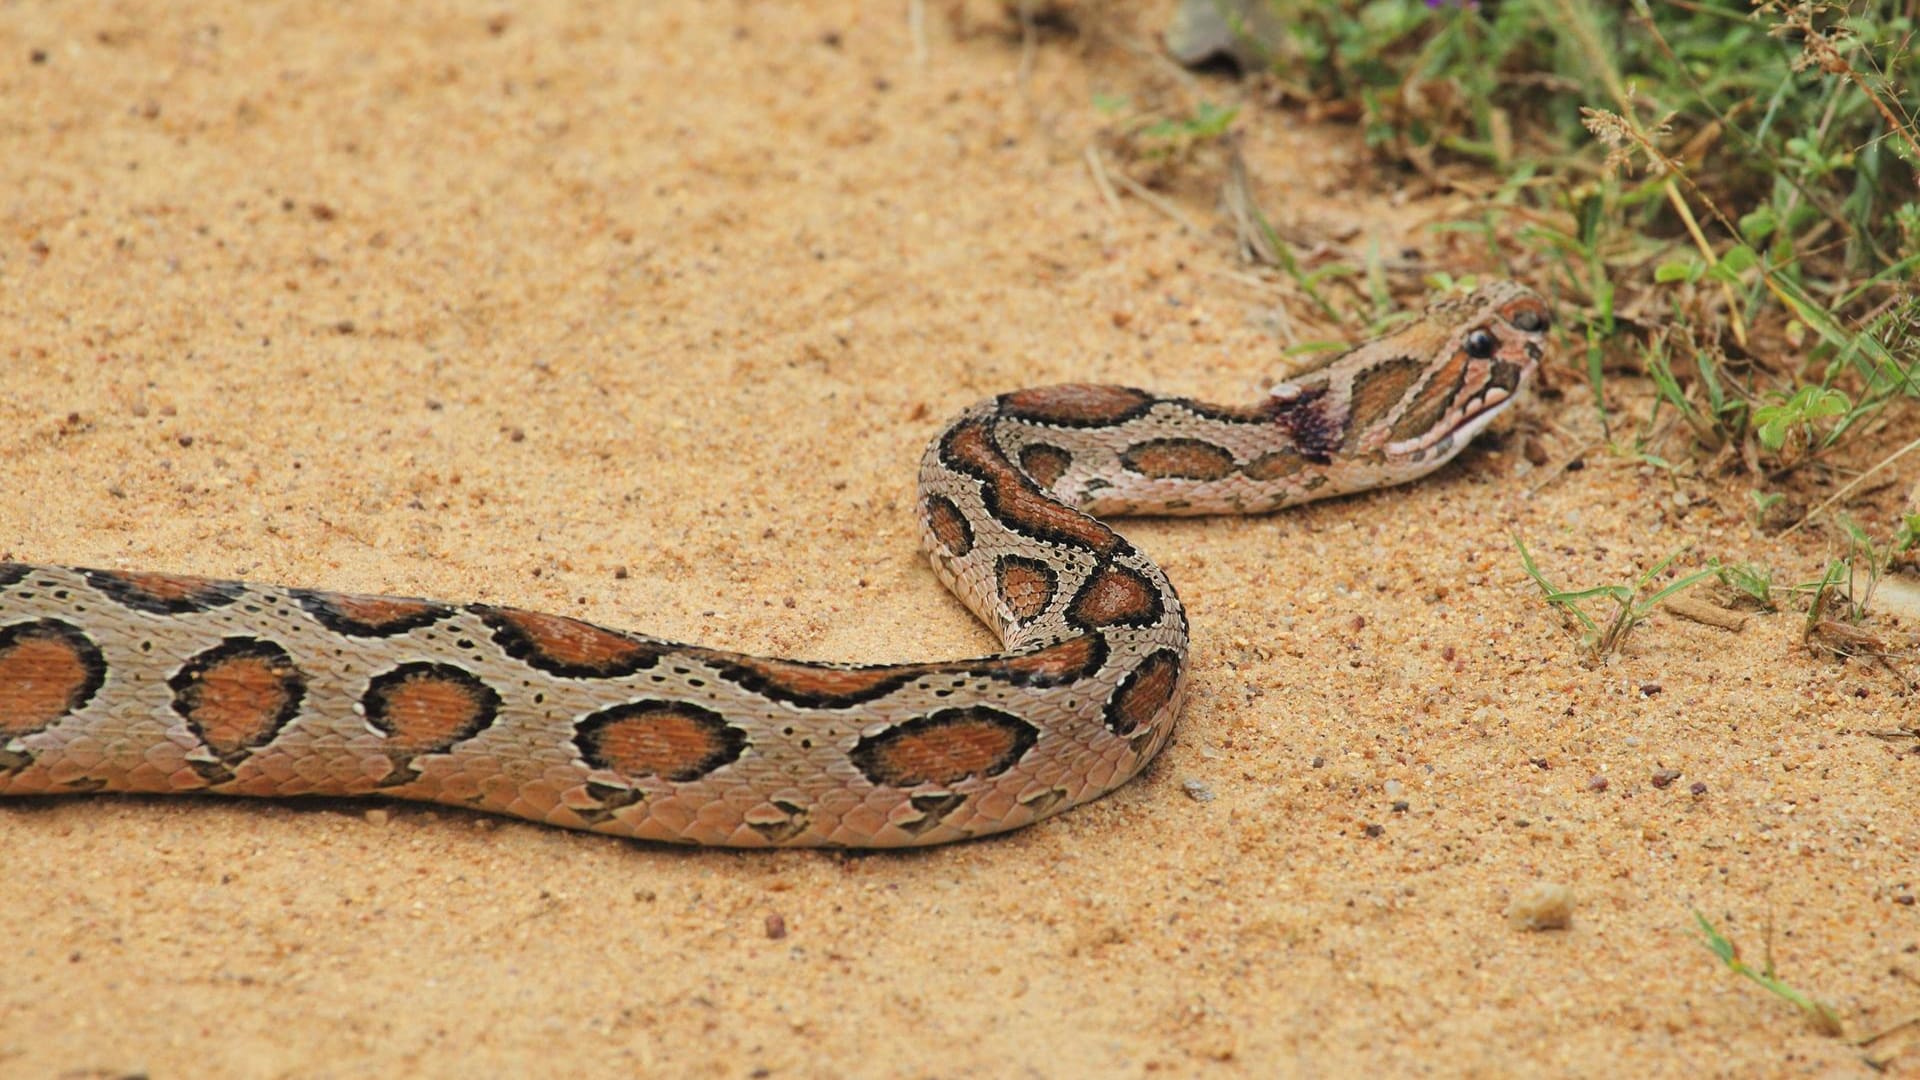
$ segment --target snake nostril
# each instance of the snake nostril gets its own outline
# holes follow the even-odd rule
[[[1512,319],[1512,324],[1522,332],[1535,333],[1546,330],[1549,324],[1549,318],[1544,310],[1529,307],[1517,312]]]

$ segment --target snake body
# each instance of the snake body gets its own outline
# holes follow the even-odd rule
[[[706,845],[890,847],[948,842],[1015,828],[1106,793],[1138,773],[1169,740],[1188,685],[1188,627],[1181,603],[1162,570],[1094,515],[1255,513],[1419,477],[1447,461],[1512,400],[1543,355],[1549,316],[1541,300],[1516,284],[1497,283],[1429,307],[1424,317],[1277,387],[1254,405],[1226,408],[1119,386],[1073,385],[1015,391],[977,404],[947,425],[923,454],[919,502],[924,542],[937,575],[1003,640],[1003,652],[975,659],[869,667],[730,654],[505,606],[363,596],[153,573],[0,563],[0,795],[110,791],[389,797],[445,803],[628,837]]]

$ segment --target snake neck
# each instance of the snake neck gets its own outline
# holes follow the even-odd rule
[[[938,573],[1011,649],[1046,645],[1108,630],[1100,615],[1124,609],[1124,626],[1185,644],[1186,622],[1178,598],[1164,574],[1096,516],[1263,513],[1321,498],[1410,481],[1439,468],[1512,402],[1543,355],[1548,312],[1537,296],[1503,281],[1431,306],[1425,316],[1281,384],[1251,406],[1222,406],[1115,385],[1073,384],[1014,391],[980,403],[949,425],[929,446],[920,468],[924,541]]]

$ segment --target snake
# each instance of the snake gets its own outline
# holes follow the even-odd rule
[[[351,594],[153,572],[0,562],[0,794],[193,793],[270,797],[376,796],[444,804],[636,839],[708,846],[890,848],[958,841],[1018,828],[1105,794],[1137,775],[1168,743],[1191,685],[1187,614],[1164,570],[1100,519],[1126,515],[1254,514],[1417,479],[1446,463],[1516,399],[1547,351],[1549,307],[1519,283],[1496,281],[1434,300],[1414,320],[1274,385],[1254,404],[1224,406],[1117,385],[1071,384],[1016,390],[981,401],[946,424],[921,456],[916,506],[934,574],[1002,641],[1000,652],[968,660],[859,665],[738,654],[503,605]]]

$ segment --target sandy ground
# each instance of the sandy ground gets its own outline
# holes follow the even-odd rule
[[[1255,520],[1132,521],[1126,533],[1167,566],[1191,608],[1197,689],[1176,741],[1145,777],[1105,800],[1006,838],[914,854],[738,853],[658,848],[424,807],[101,798],[0,805],[0,1075],[500,1075],[515,1071],[732,1077],[1472,1074],[1849,1075],[1862,1054],[1720,968],[1689,930],[1693,907],[1718,920],[1758,961],[1768,932],[1779,969],[1869,1033],[1920,1012],[1920,761],[1911,742],[1866,735],[1914,721],[1914,700],[1886,670],[1809,655],[1795,613],[1755,616],[1736,634],[1657,614],[1613,661],[1592,670],[1517,567],[1514,531],[1569,585],[1622,579],[1682,544],[1815,576],[1828,541],[1756,536],[1741,486],[1682,482],[1602,453],[1557,478],[1527,463],[1521,432],[1482,445],[1428,483]],[[911,520],[914,461],[943,418],[988,392],[1060,380],[1103,379],[1236,399],[1281,362],[1279,330],[1305,340],[1347,333],[1242,272],[1224,235],[1100,196],[1082,157],[1102,120],[1092,95],[1163,90],[1171,76],[1123,48],[1043,42],[1023,84],[1018,40],[929,11],[920,54],[902,3],[0,5],[0,462],[0,557],[234,576],[344,590],[498,600],[733,648],[847,661],[956,656],[991,642],[923,564]],[[1436,214],[1368,164],[1354,131],[1269,112],[1249,119],[1247,152],[1263,194],[1289,222],[1456,269],[1489,271],[1483,246],[1421,230]],[[1538,881],[1566,883],[1578,898],[1570,930],[1510,929],[1509,900]],[[1554,456],[1575,451],[1594,423],[1576,389],[1528,407]],[[1217,222],[1206,197],[1183,197],[1184,213]]]

